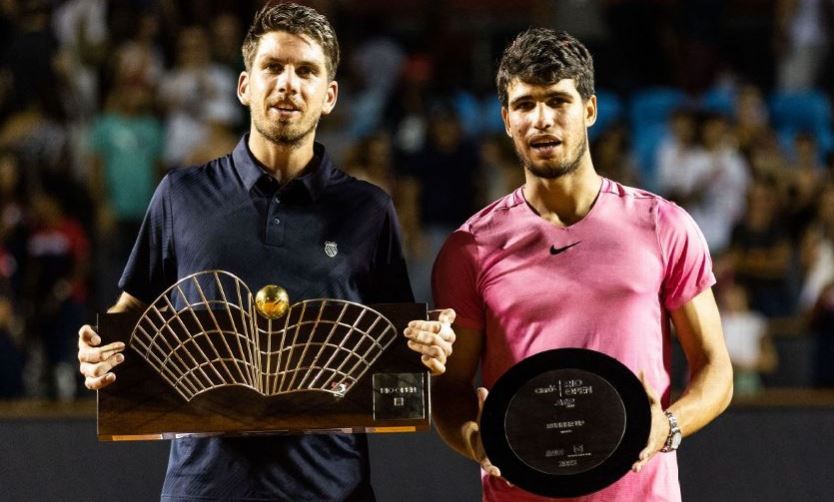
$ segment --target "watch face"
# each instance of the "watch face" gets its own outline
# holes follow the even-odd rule
[[[671,448],[676,450],[679,446],[681,442],[682,438],[682,434],[679,432],[675,432],[672,437],[671,444]]]

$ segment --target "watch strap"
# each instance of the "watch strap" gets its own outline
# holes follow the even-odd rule
[[[680,441],[681,430],[678,424],[677,418],[670,411],[666,410],[664,412],[668,420],[670,428],[669,433],[666,439],[664,446],[661,450],[663,452],[669,452],[674,451],[679,447]],[[675,440],[677,435],[677,442]]]

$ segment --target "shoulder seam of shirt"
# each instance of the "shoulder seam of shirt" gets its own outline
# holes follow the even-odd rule
[[[492,224],[489,220],[489,216],[499,213],[506,213],[523,203],[515,200],[516,189],[514,191],[492,202],[470,217],[460,228],[472,233],[473,238],[478,231]]]
[[[651,192],[635,187],[627,186],[610,179],[604,177],[608,182],[606,187],[600,192],[611,194],[620,197],[628,197],[634,199],[655,199],[660,198],[660,196]],[[622,187],[622,195],[616,188],[617,186]]]

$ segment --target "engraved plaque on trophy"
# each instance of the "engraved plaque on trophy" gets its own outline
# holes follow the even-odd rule
[[[411,319],[427,319],[425,304],[390,304],[366,305],[335,299],[311,299],[292,304],[285,291],[276,285],[265,286],[255,296],[239,278],[225,271],[208,271],[188,276],[169,288],[141,314],[107,314],[99,317],[99,333],[104,344],[119,340],[125,342],[125,361],[116,368],[117,381],[98,392],[98,437],[103,440],[168,439],[184,435],[242,435],[289,432],[374,432],[427,430],[430,417],[429,373],[416,353],[408,349],[402,331]]]
[[[487,456],[508,481],[530,492],[549,497],[575,497],[595,492],[615,482],[627,472],[647,443],[651,420],[648,398],[642,384],[630,370],[614,359],[598,352],[584,349],[554,349],[527,358],[511,368],[494,385],[484,405],[481,422],[481,436]]]

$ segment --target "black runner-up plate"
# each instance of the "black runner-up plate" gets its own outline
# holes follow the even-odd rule
[[[610,485],[627,473],[647,443],[651,422],[649,401],[642,383],[626,366],[610,356],[587,349],[566,348],[546,351],[527,358],[509,369],[493,386],[484,405],[481,421],[481,436],[487,456],[509,482],[527,491],[547,497],[574,497],[596,492]]]

